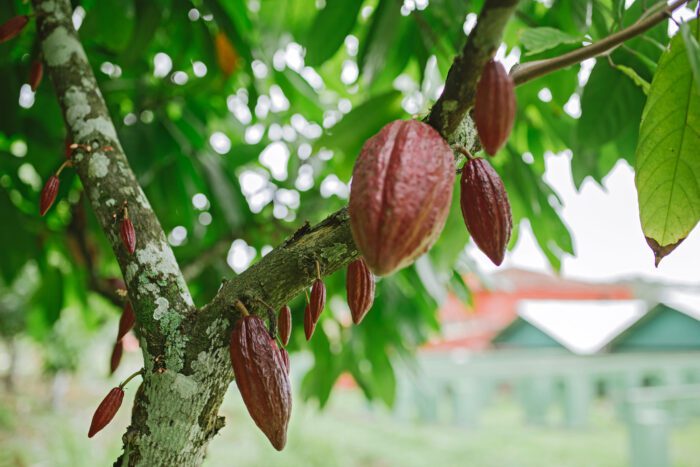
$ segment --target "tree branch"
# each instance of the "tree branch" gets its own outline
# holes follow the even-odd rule
[[[515,66],[511,72],[511,76],[516,84],[521,84],[555,71],[579,63],[584,60],[608,53],[626,41],[639,35],[650,29],[671,16],[672,12],[684,5],[688,0],[675,0],[664,8],[646,17],[639,20],[630,26],[601,40],[559,56],[544,60],[530,62]]]
[[[176,370],[183,365],[172,343],[179,341],[179,330],[164,325],[164,321],[179,320],[193,309],[193,303],[183,278],[157,218],[130,168],[117,137],[115,129],[83,48],[72,25],[72,8],[69,0],[42,1],[33,0],[39,38],[47,72],[53,83],[70,137],[75,142],[82,146],[73,153],[73,162],[91,206],[113,249],[128,287],[130,299],[136,313],[143,345],[156,355],[164,354],[168,364]],[[126,201],[136,231],[137,247],[136,253],[130,256],[123,246],[119,234],[119,223],[112,218]],[[104,147],[111,147],[112,151],[104,151]]]

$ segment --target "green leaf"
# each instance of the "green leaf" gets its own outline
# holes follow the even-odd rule
[[[643,78],[632,68],[627,66],[621,65],[614,65],[616,69],[620,71],[630,78],[635,84],[641,88],[645,95],[648,95],[650,86],[650,83]]]
[[[379,72],[383,70],[387,62],[387,58],[399,43],[396,39],[399,35],[400,25],[403,17],[400,13],[400,4],[394,0],[381,0],[372,16],[370,25],[364,38],[361,42],[361,46],[358,55],[358,62],[359,70],[366,82],[372,82]],[[402,51],[402,57],[408,59],[407,51]]]
[[[700,90],[700,45],[697,40],[693,35],[690,27],[688,23],[682,23],[680,29],[680,31],[684,41],[690,66],[696,85]]]
[[[645,96],[641,89],[620,71],[610,66],[606,60],[598,60],[584,89],[581,101],[581,117],[578,123],[577,130],[578,141],[591,148],[600,146],[614,139],[630,125],[636,125],[643,108]]]
[[[644,110],[636,154],[636,178],[641,222],[643,231],[655,253],[657,264],[670,250],[687,236],[700,219],[700,158],[697,153],[700,146],[700,92],[694,82],[685,43],[680,33],[672,40],[670,49],[662,55],[652,83],[648,100]],[[700,37],[700,22],[696,20],[689,24],[695,38]]]
[[[574,36],[555,28],[547,27],[539,27],[522,30],[520,39],[523,45],[528,51],[528,55],[539,53],[553,48],[559,45],[564,44],[576,43],[581,41],[580,37]]]
[[[325,7],[318,12],[302,44],[306,49],[305,61],[307,65],[314,67],[322,65],[335,54],[338,49],[344,42],[345,38],[352,30],[355,25],[363,0],[327,0]]]

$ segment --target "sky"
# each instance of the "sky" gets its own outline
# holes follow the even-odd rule
[[[698,262],[700,258],[700,230],[696,227],[684,242],[655,268],[653,255],[646,243],[641,230],[633,170],[626,162],[620,161],[604,179],[602,187],[589,179],[582,184],[580,192],[575,189],[570,168],[571,156],[567,154],[558,155],[548,154],[546,158],[546,168],[545,179],[561,198],[563,203],[562,217],[572,234],[576,256],[566,255],[562,262],[561,273],[563,277],[599,281],[611,281],[624,278],[639,277],[655,281],[689,285],[700,285]],[[513,250],[508,253],[502,267],[516,267],[540,271],[552,271],[535,240],[529,225],[522,225],[520,237]],[[467,250],[483,271],[488,272],[498,269],[471,244]]]

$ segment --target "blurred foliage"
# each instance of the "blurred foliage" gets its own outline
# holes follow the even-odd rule
[[[74,18],[127,155],[185,271],[197,305],[205,304],[215,293],[223,277],[232,277],[280,242],[306,220],[314,223],[345,204],[353,163],[364,141],[390,120],[424,116],[438,95],[452,60],[464,42],[466,29],[472,27],[483,1],[312,0],[74,0]],[[76,204],[82,202],[80,181],[67,170],[56,205],[44,219],[36,215],[41,184],[62,162],[65,132],[59,109],[47,79],[33,96],[25,82],[37,49],[33,22],[20,38],[0,46],[0,211],[4,224],[0,231],[0,327],[3,333],[24,332],[49,345],[67,308],[79,310],[86,329],[94,329],[105,321],[104,307],[87,288],[88,269],[70,226]],[[571,236],[559,216],[560,200],[543,179],[545,152],[573,151],[572,173],[578,186],[589,176],[599,182],[619,159],[632,160],[645,94],[639,82],[650,82],[656,62],[669,41],[665,23],[597,61],[585,86],[578,64],[518,87],[517,123],[507,147],[492,160],[510,193],[516,225],[529,218],[538,244],[556,269],[564,254],[574,254]],[[310,349],[316,365],[303,382],[303,396],[325,402],[338,375],[349,371],[367,396],[391,404],[394,396],[393,360],[404,358],[439,329],[435,307],[449,290],[466,301],[470,294],[460,275],[471,268],[463,249],[469,238],[456,205],[439,242],[417,265],[378,282],[376,303],[361,327],[351,326],[344,298],[344,272],[328,278],[330,312],[325,313],[312,341],[307,345],[297,324],[291,350]],[[545,59],[575,48],[582,38],[597,40],[640,18],[648,2],[638,1],[625,11],[623,0],[523,0],[506,30],[501,54],[511,63]],[[96,272],[103,277],[118,276],[118,267],[94,218],[87,214],[88,248],[94,255]],[[18,0],[0,0],[1,21],[31,8]],[[302,299],[292,303],[296,323],[302,323]]]

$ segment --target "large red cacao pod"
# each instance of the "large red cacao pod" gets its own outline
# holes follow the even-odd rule
[[[117,341],[121,340],[127,332],[133,328],[135,321],[135,314],[132,307],[131,303],[127,300],[124,306],[122,314],[120,318],[117,339]]]
[[[249,315],[244,317],[237,322],[231,335],[230,356],[236,383],[246,406],[255,423],[263,432],[277,450],[282,450],[286,444],[287,428],[291,413],[291,387],[284,360],[275,343],[270,336],[262,319],[256,316]]]
[[[278,331],[282,344],[286,346],[289,342],[291,334],[292,324],[291,308],[287,305],[284,305],[279,312],[277,324],[278,326]]]
[[[359,258],[348,265],[346,280],[346,290],[348,303],[354,324],[359,324],[371,307],[373,303],[375,291],[375,283],[371,273],[363,258]]]
[[[439,236],[448,214],[452,193],[455,167],[453,154],[448,144],[434,128],[418,120],[389,122],[381,131],[366,142],[354,166],[349,205],[350,222],[353,238],[370,269],[377,275],[386,275],[410,264],[432,246]]]
[[[91,423],[88,434],[89,439],[92,437],[98,432],[104,428],[113,418],[122,404],[124,393],[123,389],[119,387],[114,387],[108,394],[99,405],[94,414]]]
[[[56,175],[52,175],[46,182],[41,192],[40,197],[40,215],[43,217],[50,208],[54,202],[57,196],[60,184],[60,180]]]
[[[513,126],[516,108],[516,101],[513,81],[501,63],[491,59],[484,67],[476,92],[474,111],[474,120],[481,143],[486,152],[491,155],[495,155],[503,145],[507,141]]]
[[[321,279],[316,279],[313,283],[311,292],[310,297],[310,308],[311,314],[314,324],[317,323],[320,316],[325,306],[326,298],[326,288],[324,284]]]
[[[463,217],[468,230],[477,245],[496,265],[501,265],[512,230],[512,220],[511,209],[506,190],[500,177],[487,161],[481,158],[468,159],[462,170],[460,201]]]

